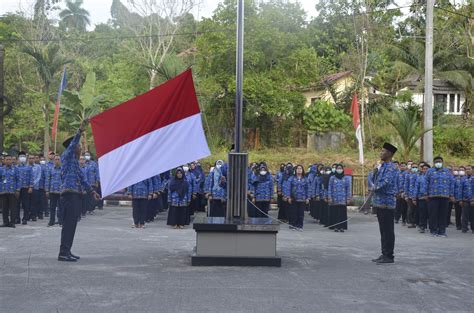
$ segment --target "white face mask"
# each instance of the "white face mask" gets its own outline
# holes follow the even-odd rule
[[[189,167],[185,166],[186,167],[183,167],[184,172],[188,172],[189,171]]]
[[[325,173],[323,169],[322,171],[321,169],[320,174],[324,174]]]
[[[27,157],[22,156],[18,158],[20,159],[18,160],[22,163],[25,163],[27,159],[25,158]]]
[[[338,174],[342,174],[343,172],[343,170],[342,169],[337,169],[336,171]]]
[[[219,169],[223,166],[221,164],[217,164],[216,167],[218,169]]]
[[[91,158],[91,156],[90,155],[86,155],[85,158],[85,160],[89,161]]]
[[[443,163],[439,162],[437,162],[436,164],[435,162],[435,167],[439,169],[441,169],[443,167]]]
[[[262,170],[261,172],[260,170],[260,175],[264,176],[265,175],[267,174],[267,171]]]
[[[459,175],[462,176],[466,175],[465,174],[465,171],[459,171]]]
[[[41,165],[45,165],[46,163],[46,161],[42,160],[40,162]]]
[[[408,164],[407,167],[409,169],[411,169],[412,165],[410,164]]]
[[[459,175],[459,172],[457,171],[453,171],[453,173],[455,176]]]
[[[326,171],[327,176],[328,175],[331,174],[331,171]]]

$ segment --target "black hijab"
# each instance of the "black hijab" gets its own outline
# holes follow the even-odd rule
[[[292,165],[291,164],[287,164],[289,165],[286,165],[285,170],[283,174],[283,181],[285,181],[290,178],[290,177],[294,175],[293,174],[294,169]]]
[[[257,179],[256,181],[260,182],[264,182],[268,180],[269,173],[267,168],[266,165],[260,165],[259,170],[257,174]],[[259,172],[263,170],[267,172],[266,173],[265,175],[261,175]]]
[[[324,188],[325,189],[327,190],[328,188],[329,182],[330,176],[331,178],[332,173],[330,174],[326,174],[327,171],[331,171],[331,167],[325,167],[324,169],[325,173],[322,175]]]
[[[185,177],[185,174],[183,169],[182,168],[178,168],[175,173],[174,177],[171,179],[169,188],[171,193],[172,192],[177,192],[178,194],[180,199],[183,199],[188,192],[188,183]],[[182,177],[180,178],[177,177],[178,172],[182,172]]]

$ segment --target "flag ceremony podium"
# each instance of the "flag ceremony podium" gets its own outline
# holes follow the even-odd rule
[[[281,267],[281,259],[277,254],[277,234],[279,230],[279,223],[269,218],[249,218],[243,221],[239,219],[232,219],[228,220],[223,217],[201,217],[194,220],[193,227],[196,232],[196,248],[192,258],[192,266],[266,266]]]

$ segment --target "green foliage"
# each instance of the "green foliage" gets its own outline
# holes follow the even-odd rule
[[[453,155],[458,157],[471,158],[474,153],[474,128],[470,127],[434,127],[434,150],[437,154],[446,155]]]
[[[416,143],[423,135],[427,131],[420,130],[420,123],[418,113],[416,109],[407,108],[393,111],[392,120],[388,120],[388,123],[392,126],[396,133],[398,137],[399,143],[401,144],[402,148],[400,152],[404,160],[408,159],[411,152],[414,148]]]
[[[335,108],[333,104],[329,102],[325,101],[317,101],[306,109],[304,115],[304,124],[307,130],[320,134],[330,131],[336,130],[340,130],[346,128],[350,125],[351,120],[350,116],[346,114],[341,110]]]

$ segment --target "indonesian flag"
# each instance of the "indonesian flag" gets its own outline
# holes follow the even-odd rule
[[[62,74],[61,81],[58,92],[55,109],[53,124],[52,133],[52,138],[54,142],[56,142],[57,132],[58,122],[60,107],[60,101],[63,90],[65,90],[67,86],[66,70],[65,66]]]
[[[358,141],[359,155],[359,162],[360,164],[364,164],[363,144],[362,139],[362,132],[360,122],[360,118],[359,107],[357,98],[357,94],[354,94],[351,105],[352,119],[353,125],[356,131],[355,135]]]
[[[202,126],[201,115],[194,87],[191,70],[189,69],[174,78],[155,88],[135,98],[121,104],[98,115],[91,119],[91,123],[98,159],[101,183],[102,197],[106,196],[144,180],[189,162],[209,156],[210,152]]]

